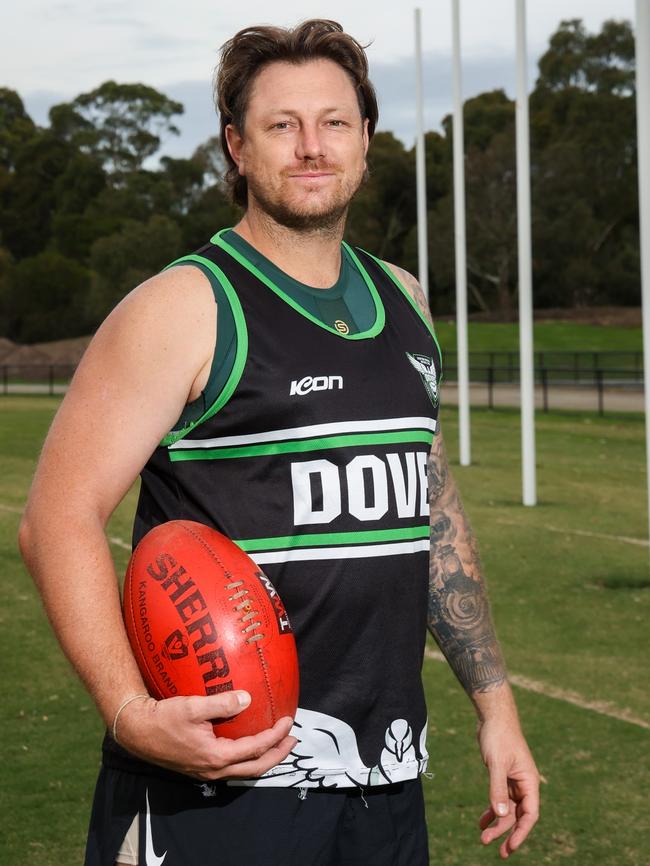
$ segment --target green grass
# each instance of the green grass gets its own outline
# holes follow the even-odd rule
[[[551,322],[534,324],[534,351],[642,351],[642,329],[578,324],[566,322]],[[468,323],[468,338],[469,350],[475,352],[498,351],[518,351],[518,325],[505,323]],[[454,322],[436,322],[436,331],[443,352],[456,352],[456,326]]]
[[[457,414],[446,409],[442,420],[450,458],[481,547],[497,627],[512,672],[650,720],[647,668],[647,627],[650,597],[647,548],[604,536],[646,537],[644,426],[641,416],[598,416],[566,413],[537,416],[539,506],[527,509],[520,505],[519,418],[514,410],[472,412],[473,466],[457,466]],[[81,862],[87,820],[98,761],[101,726],[95,710],[62,657],[14,545],[19,516],[40,444],[58,401],[53,398],[8,398],[1,400],[0,449],[3,468],[0,496],[0,550],[3,566],[0,648],[5,660],[5,687],[0,712],[0,758],[2,762],[0,862],[5,866],[59,866]],[[569,864],[576,866],[646,866],[650,861],[650,821],[647,804],[649,730],[546,696],[515,688],[523,723],[544,778],[542,820],[516,860],[526,865]],[[472,866],[499,862],[497,851],[479,846],[477,821],[486,804],[487,784],[474,739],[475,720],[471,706],[445,665],[427,659],[424,670],[430,717],[430,770],[436,775],[425,783],[433,865]],[[134,499],[132,492],[113,518],[111,533],[128,539]],[[119,572],[126,566],[126,551],[114,549]]]

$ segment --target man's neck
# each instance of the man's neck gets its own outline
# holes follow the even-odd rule
[[[327,230],[303,231],[291,229],[279,224],[265,214],[249,209],[234,230],[257,250],[287,274],[298,281],[315,288],[328,288],[334,285],[339,278],[341,263],[341,244],[346,218],[342,218],[337,226]]]

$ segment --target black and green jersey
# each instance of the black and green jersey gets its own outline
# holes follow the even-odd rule
[[[426,765],[426,712],[421,677],[426,628],[429,546],[427,458],[437,426],[440,353],[432,331],[405,290],[383,264],[362,250],[344,247],[366,286],[375,312],[366,329],[353,333],[325,324],[302,307],[218,234],[209,244],[185,260],[199,263],[219,280],[234,312],[237,331],[237,352],[228,381],[214,404],[199,418],[168,434],[144,467],[134,531],[134,545],[151,527],[170,519],[192,519],[214,527],[236,541],[263,568],[280,593],[292,621],[300,661],[301,695],[293,732],[299,741],[285,762],[251,784],[325,787],[382,784],[416,777]]]
[[[375,318],[375,305],[361,274],[357,269],[346,247],[342,249],[340,274],[334,285],[326,289],[310,287],[296,280],[285,273],[232,229],[223,229],[217,236],[253,264],[305,310],[324,323],[334,327],[346,327],[349,334],[370,328]],[[186,406],[176,426],[180,429],[200,417],[217,398],[227,381],[235,361],[237,348],[237,329],[234,314],[228,297],[217,276],[201,262],[190,258],[176,263],[200,268],[212,285],[218,310],[217,328],[219,336],[208,380],[203,391],[199,397]]]

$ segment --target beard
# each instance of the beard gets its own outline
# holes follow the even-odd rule
[[[291,230],[303,232],[330,232],[337,229],[345,220],[350,201],[368,178],[368,172],[366,168],[360,177],[351,180],[339,187],[338,191],[318,208],[308,205],[298,205],[284,199],[280,196],[272,197],[268,189],[253,176],[246,176],[249,195],[253,196],[260,210],[278,224]],[[340,176],[336,166],[310,164],[301,167],[304,171],[334,170]]]

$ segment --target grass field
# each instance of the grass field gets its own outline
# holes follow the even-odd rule
[[[583,324],[559,321],[534,323],[534,351],[560,351],[564,352],[583,351],[642,351],[642,329],[638,327],[621,327]],[[468,337],[469,351],[479,352],[496,351],[519,351],[518,334],[518,325],[510,323],[490,323],[470,322],[468,326]],[[456,326],[454,322],[440,321],[436,323],[436,330],[443,352],[454,352],[456,348]]]
[[[524,509],[520,503],[518,414],[510,410],[476,411],[472,415],[474,466],[454,469],[481,545],[495,619],[512,674],[535,682],[544,694],[515,686],[525,730],[544,777],[542,818],[531,840],[514,859],[526,864],[574,864],[580,866],[647,866],[650,862],[650,821],[648,803],[650,729],[613,716],[622,712],[650,725],[647,661],[650,590],[647,547],[629,540],[646,538],[644,429],[641,417],[558,413],[537,417],[539,507]],[[3,566],[0,649],[5,662],[5,686],[0,712],[0,760],[2,765],[0,860],[1,866],[70,866],[81,862],[86,824],[98,761],[101,726],[93,706],[62,658],[16,550],[15,535],[36,455],[57,402],[49,398],[0,397],[0,549]],[[428,658],[423,669],[430,710],[430,768],[435,777],[425,783],[433,865],[468,866],[499,862],[496,850],[480,848],[476,820],[486,804],[486,776],[475,747],[473,710],[445,665]],[[114,515],[110,535],[127,540],[135,500],[133,492]],[[448,409],[442,419],[452,464],[456,464],[456,414]],[[117,569],[123,571],[128,552],[115,546]]]

